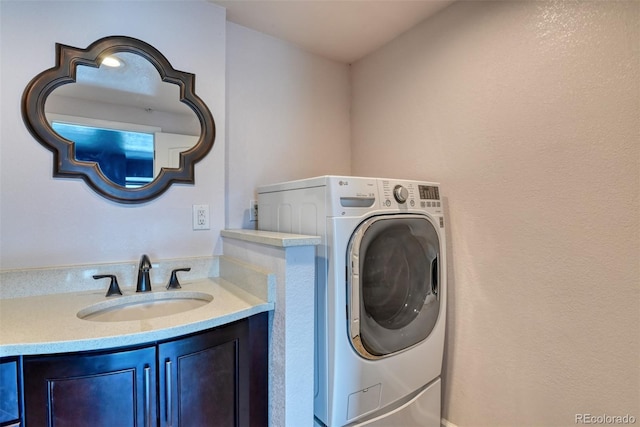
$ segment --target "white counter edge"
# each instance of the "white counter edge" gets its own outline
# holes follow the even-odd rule
[[[275,232],[258,230],[238,229],[232,230],[221,230],[222,237],[230,238],[250,242],[262,244],[270,246],[279,247],[310,246],[315,246],[321,243],[321,236],[314,236]]]

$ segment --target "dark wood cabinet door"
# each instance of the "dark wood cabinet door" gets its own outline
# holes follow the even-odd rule
[[[74,427],[87,425],[93,427],[262,427],[268,424],[268,314],[263,313],[243,320],[204,332],[138,349],[127,349],[52,356],[25,356],[23,364],[25,421],[28,427]]]
[[[250,340],[247,346],[251,357],[251,362],[249,370],[250,375],[250,379],[248,408],[242,408],[250,414],[250,427],[268,427],[268,392],[269,338],[269,313],[264,312],[253,316],[248,319],[249,333]]]
[[[25,422],[30,427],[48,426],[53,427],[76,427],[80,425],[90,425],[94,427],[148,427],[157,425],[156,362],[156,351],[154,346],[140,349],[99,353],[24,358]]]
[[[249,415],[244,411],[243,404],[248,398],[248,375],[241,369],[249,366],[248,351],[245,347],[248,340],[248,332],[247,321],[221,327],[211,331],[170,342],[159,344],[158,351],[160,390],[160,426],[198,427],[202,426],[221,427],[247,426]]]

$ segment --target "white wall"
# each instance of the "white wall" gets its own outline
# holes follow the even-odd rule
[[[229,22],[227,26],[227,111],[228,117],[227,228],[254,228],[256,223],[250,223],[248,216],[249,200],[256,199],[255,188],[260,185],[324,174],[346,174],[350,173],[349,67],[305,52],[294,46],[277,39]]]
[[[112,2],[10,1],[2,0],[0,4],[1,26],[1,88],[0,176],[1,238],[0,265],[4,269],[137,260],[142,253],[148,253],[152,261],[159,259],[211,255],[219,251],[219,230],[224,228],[225,111],[225,10],[205,1],[120,1]],[[80,179],[52,179],[52,154],[29,134],[20,116],[20,100],[25,86],[36,74],[55,65],[55,42],[84,48],[97,39],[109,35],[126,35],[144,40],[162,52],[176,69],[196,73],[196,92],[208,105],[216,121],[218,137],[210,154],[196,165],[196,186],[175,185],[159,198],[141,205],[119,205],[98,196]],[[192,204],[210,204],[210,231],[192,231]]]
[[[449,217],[450,245],[450,294],[443,415],[458,426],[575,426],[575,413],[640,416],[639,313],[640,243],[640,59],[640,3],[636,2],[458,2],[353,66],[352,157],[353,174],[434,180],[442,182]]]

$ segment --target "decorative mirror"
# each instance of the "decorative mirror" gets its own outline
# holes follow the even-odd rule
[[[195,93],[195,74],[175,70],[161,52],[141,40],[124,36],[111,36],[100,39],[83,49],[56,43],[56,66],[40,73],[27,86],[22,97],[22,115],[27,128],[38,141],[53,153],[53,177],[81,178],[100,195],[120,203],[141,203],[154,199],[166,191],[172,183],[194,184],[194,167],[213,147],[215,136],[215,124],[212,114],[205,104]]]

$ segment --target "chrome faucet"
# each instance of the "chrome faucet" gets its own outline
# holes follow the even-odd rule
[[[149,271],[152,267],[151,262],[146,254],[143,254],[140,259],[138,275],[137,282],[136,292],[147,292],[151,291],[151,284]]]

